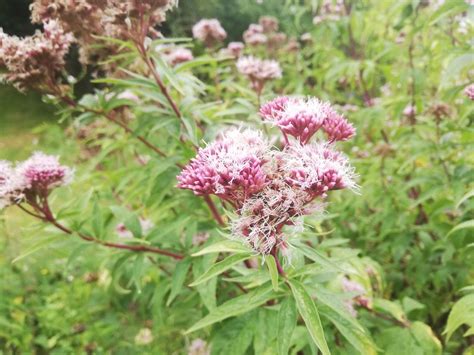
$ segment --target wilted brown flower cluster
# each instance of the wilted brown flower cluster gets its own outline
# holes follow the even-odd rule
[[[0,28],[0,68],[6,68],[6,73],[1,77],[7,82],[15,86],[18,90],[23,91],[29,88],[40,90],[44,92],[57,94],[62,91],[59,78],[60,74],[64,67],[65,63],[64,58],[68,51],[71,44],[74,40],[72,34],[66,32],[57,21],[49,20],[44,23],[44,32],[37,32],[32,36],[22,38],[7,35]]]
[[[154,27],[164,21],[166,12],[176,4],[177,0],[57,0],[35,0],[31,6],[33,23],[40,23],[50,20],[56,20],[68,31],[73,33],[81,46],[80,51],[81,62],[87,63],[94,57],[102,57],[100,50],[91,48],[91,44],[96,42],[95,36],[102,36],[123,39],[132,39],[143,42],[145,36],[157,34]]]

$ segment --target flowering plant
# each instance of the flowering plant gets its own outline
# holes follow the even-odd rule
[[[449,305],[458,299],[454,291],[440,301],[431,295],[431,288],[456,290],[468,282],[470,249],[461,232],[472,224],[460,210],[470,211],[468,193],[454,209],[453,196],[463,193],[470,178],[460,146],[466,143],[473,89],[468,71],[458,71],[459,82],[443,87],[439,77],[421,80],[417,59],[429,66],[431,73],[441,72],[441,59],[427,63],[419,51],[423,37],[417,24],[424,12],[448,50],[457,53],[466,33],[451,39],[451,16],[464,16],[468,4],[435,7],[424,1],[388,5],[384,1],[365,6],[352,1],[319,1],[317,6],[290,1],[283,8],[294,15],[279,19],[260,12],[258,21],[233,28],[227,16],[200,19],[185,25],[186,38],[173,38],[167,34],[178,22],[175,0],[33,0],[30,18],[40,28],[35,34],[21,38],[0,30],[0,68],[3,81],[25,93],[35,91],[58,110],[62,123],[33,149],[33,143],[18,155],[22,161],[0,159],[0,207],[7,231],[21,248],[11,248],[15,287],[3,287],[9,308],[0,319],[13,335],[0,333],[0,345],[13,352],[117,352],[216,354],[376,354],[380,349],[388,353],[440,354],[468,344],[457,329],[472,322],[458,309],[473,299],[465,295],[449,316]],[[29,287],[15,274],[20,266],[32,273],[44,287],[45,310],[23,315],[19,302],[31,302]],[[440,237],[443,232],[462,235],[458,241]],[[201,5],[179,4],[193,14]],[[438,194],[440,187],[449,186],[450,191]],[[398,24],[386,13],[399,15]],[[401,46],[407,55],[395,55]],[[390,69],[400,68],[400,78]]]

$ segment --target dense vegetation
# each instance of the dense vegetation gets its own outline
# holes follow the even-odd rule
[[[24,92],[18,95],[6,87],[0,88],[0,248],[0,349],[6,354],[67,354],[71,353],[160,354],[470,354],[474,351],[474,173],[473,169],[474,69],[472,47],[474,6],[463,0],[429,1],[387,1],[365,0],[325,1],[184,1],[176,8],[173,1],[105,1],[105,8],[89,0],[51,10],[46,3],[65,4],[66,0],[35,1],[32,9],[34,25],[42,29],[32,40],[15,38],[0,31],[0,65],[5,83]],[[24,35],[26,26],[12,25],[11,20],[0,25]],[[192,28],[202,18],[217,18],[221,24],[211,22]],[[265,225],[247,219],[264,213]],[[302,193],[311,197],[297,208]],[[32,155],[36,150],[59,157]],[[265,136],[272,143],[259,150]],[[301,97],[317,97],[330,105]],[[71,13],[82,21],[67,21]],[[277,225],[267,233],[267,223]],[[217,185],[202,183],[212,178]]]

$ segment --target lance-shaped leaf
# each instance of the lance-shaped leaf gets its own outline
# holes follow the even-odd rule
[[[321,322],[318,311],[314,302],[302,284],[296,280],[288,280],[297,305],[298,310],[303,319],[308,330],[315,344],[324,355],[331,355],[324,335],[324,331]]]
[[[186,331],[186,333],[190,333],[228,318],[242,314],[247,312],[263,304],[269,300],[276,297],[278,295],[273,291],[271,286],[267,285],[261,287],[241,296],[232,299],[212,310],[209,314],[199,321]]]
[[[194,281],[190,286],[195,286],[200,284],[226,271],[238,263],[244,261],[252,256],[249,254],[237,254],[228,257],[225,259],[213,265],[203,274]]]
[[[290,346],[291,337],[296,326],[297,318],[297,313],[295,301],[291,297],[287,297],[281,304],[278,316],[278,355],[284,355],[288,354],[288,350]]]

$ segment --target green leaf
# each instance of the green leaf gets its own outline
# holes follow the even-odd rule
[[[269,270],[271,280],[274,291],[278,291],[278,287],[279,279],[278,281],[279,276],[277,268],[275,259],[274,259],[273,255],[266,255],[265,260],[266,264]]]
[[[451,60],[443,72],[440,86],[444,87],[445,86],[455,80],[460,73],[465,69],[471,66],[473,62],[474,58],[474,54],[470,53],[466,53],[456,57]]]
[[[54,242],[58,240],[63,239],[63,236],[59,236],[55,235],[56,236],[45,237],[47,238],[41,238],[40,241],[29,248],[24,252],[12,260],[12,264],[15,263],[28,256],[35,253],[40,250],[48,246]]]
[[[170,294],[167,301],[166,305],[169,306],[175,298],[180,292],[184,284],[189,268],[191,264],[191,258],[185,258],[176,264],[172,279],[171,290]]]
[[[453,233],[459,230],[470,228],[474,228],[474,219],[473,219],[461,223],[456,226],[450,230],[446,237],[448,237]]]
[[[192,254],[193,257],[200,256],[211,253],[231,252],[234,253],[248,253],[249,249],[247,248],[240,242],[228,240],[223,240],[206,247],[196,253]]]
[[[91,223],[93,231],[96,238],[101,239],[103,235],[104,229],[104,224],[102,212],[101,208],[99,207],[97,199],[96,198],[93,204],[92,219]]]
[[[342,315],[338,312],[325,304],[323,304],[318,306],[321,315],[335,325],[335,326],[345,339],[358,351],[363,355],[374,355],[377,353],[375,345],[370,337],[360,325],[354,324],[356,320],[349,320],[348,317]]]
[[[187,330],[186,333],[190,333],[228,318],[245,313],[263,304],[269,300],[276,297],[278,295],[272,290],[271,286],[263,286],[241,296],[234,298],[215,308],[210,313]]]
[[[436,355],[442,355],[442,346],[440,340],[436,337],[431,328],[427,325],[418,321],[413,323],[410,327],[411,332],[417,341],[419,345],[423,348],[425,354]]]
[[[251,343],[255,333],[256,323],[256,312],[252,312],[236,318],[225,321],[222,326],[212,339],[212,354],[221,355],[219,354],[232,355],[244,355]]]
[[[302,284],[296,280],[288,280],[294,297],[295,298],[298,310],[303,319],[308,330],[315,344],[321,351],[325,355],[331,354],[330,353],[325,337],[318,311],[314,302]]]
[[[469,328],[468,333],[472,333],[474,330],[474,294],[468,294],[457,301],[454,305],[448,317],[447,324],[444,333],[448,335],[446,341],[448,341],[452,335],[462,324],[466,324]]]
[[[395,318],[400,321],[404,322],[406,321],[406,317],[404,312],[401,306],[398,304],[394,302],[387,300],[378,298],[374,298],[373,301],[373,306],[375,310],[384,312],[390,314]]]
[[[459,208],[463,203],[469,199],[469,198],[474,197],[474,190],[471,190],[462,197],[458,202],[455,207],[456,209],[460,209]]]
[[[288,296],[281,304],[280,309],[278,315],[278,355],[284,355],[288,354],[288,350],[290,345],[292,335],[295,328],[296,327],[297,317],[296,305],[294,299]]]
[[[195,286],[200,284],[226,271],[236,264],[241,262],[251,257],[251,254],[237,254],[228,257],[225,259],[211,266],[208,270],[192,283],[191,282],[190,286]]]
[[[350,271],[342,268],[327,257],[323,254],[316,250],[306,245],[299,243],[295,243],[295,247],[296,247],[308,258],[321,265],[330,269],[335,270],[346,273],[353,273]]]

